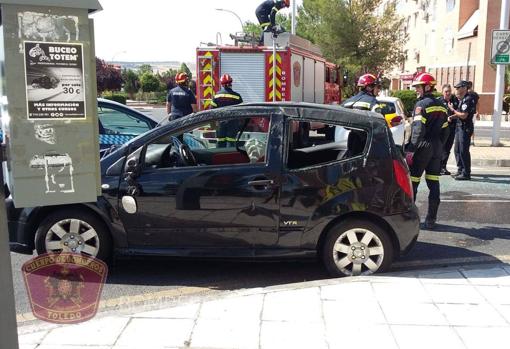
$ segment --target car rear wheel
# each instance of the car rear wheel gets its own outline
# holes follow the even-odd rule
[[[91,213],[73,209],[56,212],[48,216],[39,226],[36,232],[35,242],[38,254],[49,253],[78,253],[107,261],[111,253],[111,238],[109,233],[103,222]]]
[[[323,261],[327,269],[332,276],[347,276],[368,275],[378,272],[382,272],[387,270],[391,264],[394,252],[393,247],[387,233],[379,226],[369,221],[355,220],[350,220],[341,223],[332,228],[329,232],[325,242],[323,245],[322,254]]]

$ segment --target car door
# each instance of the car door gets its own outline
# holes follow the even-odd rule
[[[146,117],[119,105],[112,103],[98,102],[99,133],[100,149],[106,149],[114,145],[121,145],[127,142],[131,139],[155,127],[155,122],[150,121]]]
[[[139,193],[135,196],[138,213],[130,215],[120,208],[120,214],[128,233],[128,241],[131,248],[144,247],[162,248],[229,247],[273,246],[278,240],[281,155],[280,129],[281,116],[264,114],[240,119],[245,127],[244,132],[237,132],[239,146],[220,146],[220,128],[223,122],[200,122],[191,126],[184,132],[166,134],[146,146],[140,157],[144,166],[136,180]],[[198,140],[204,129],[208,129],[210,134],[217,134],[217,139],[208,139],[209,148],[193,148],[191,143],[188,148],[193,154],[199,165],[189,166],[177,165],[171,161],[179,161],[173,149],[176,139],[186,143],[194,138]],[[120,188],[121,196],[126,195],[129,185],[124,181]],[[239,150],[246,150],[249,156],[245,156]],[[259,148],[252,146],[259,143]]]

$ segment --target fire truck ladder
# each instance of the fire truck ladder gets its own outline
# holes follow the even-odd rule
[[[211,105],[214,95],[214,84],[213,73],[214,75],[213,66],[213,55],[207,52],[204,56],[199,56],[200,68],[200,74],[201,78],[200,83],[200,90],[202,95],[200,96],[201,104],[201,110],[209,109]]]

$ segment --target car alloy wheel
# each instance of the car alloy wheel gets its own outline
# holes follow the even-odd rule
[[[61,252],[74,253],[83,253],[91,256],[96,257],[99,251],[100,245],[99,237],[95,229],[86,222],[78,219],[65,219],[54,224],[49,230],[46,235],[45,244],[45,248],[48,253],[57,253]]]
[[[333,259],[337,267],[343,274],[356,276],[361,274],[365,275],[375,273],[380,267],[384,258],[384,248],[380,239],[372,232],[366,229],[357,228],[349,230],[343,233],[335,242],[333,250]]]
[[[389,268],[393,259],[393,246],[387,232],[380,226],[368,220],[352,219],[348,219],[330,228],[320,250],[321,255],[325,266],[331,275],[336,277],[341,276],[348,276],[369,275],[378,272],[384,272]]]

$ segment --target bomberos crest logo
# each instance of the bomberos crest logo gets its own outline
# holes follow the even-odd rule
[[[65,323],[70,324],[86,321],[94,317],[97,312],[102,289],[107,275],[107,265],[99,259],[79,254],[63,253],[59,254],[44,254],[25,262],[22,268],[26,287],[33,313],[36,318],[53,323]]]

